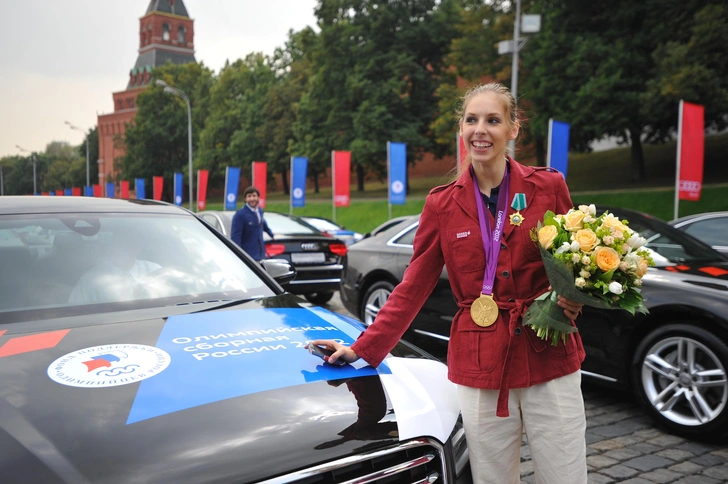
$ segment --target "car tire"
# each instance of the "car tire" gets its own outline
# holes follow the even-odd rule
[[[332,290],[328,292],[321,292],[306,294],[304,296],[307,300],[313,304],[322,305],[330,301],[333,297],[334,293]]]
[[[674,323],[660,327],[648,334],[637,347],[631,373],[633,386],[641,402],[652,416],[676,434],[698,440],[713,440],[728,437],[728,387],[726,368],[728,360],[728,345],[715,334],[692,324]]]
[[[368,287],[362,300],[362,304],[360,312],[361,320],[367,326],[371,324],[374,320],[379,311],[391,294],[394,289],[394,284],[388,281],[378,281]]]

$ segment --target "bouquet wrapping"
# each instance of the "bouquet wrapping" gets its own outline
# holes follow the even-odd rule
[[[608,211],[597,217],[595,205],[581,205],[562,215],[547,211],[542,222],[532,230],[531,238],[539,247],[546,272],[552,289],[535,300],[523,317],[523,325],[531,326],[541,339],[548,340],[555,346],[561,341],[565,342],[568,334],[576,331],[562,309],[557,303],[558,294],[587,306],[604,309],[625,309],[633,315],[637,312],[647,313],[640,287],[648,266],[655,265],[648,250],[643,247],[646,240],[628,227],[628,221],[618,219]]]

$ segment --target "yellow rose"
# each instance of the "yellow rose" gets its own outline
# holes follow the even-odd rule
[[[609,215],[604,218],[602,225],[604,227],[613,228],[618,231],[625,233],[629,230],[621,221],[612,215]]]
[[[617,268],[620,262],[620,258],[617,252],[612,248],[601,246],[594,251],[594,258],[597,265],[602,271],[607,272]]]
[[[547,250],[552,247],[554,241],[558,234],[558,230],[555,226],[551,225],[545,225],[539,229],[538,234],[538,239],[540,244],[543,248]]]
[[[566,230],[572,232],[579,230],[583,228],[583,220],[586,214],[580,210],[576,210],[566,214],[563,219],[563,225]]]
[[[641,278],[645,275],[647,271],[648,265],[647,261],[642,258],[640,258],[637,264],[636,270],[636,274]]]
[[[574,240],[579,244],[580,248],[583,252],[591,252],[596,246],[598,242],[598,239],[595,233],[590,229],[583,229],[577,231],[574,235]]]

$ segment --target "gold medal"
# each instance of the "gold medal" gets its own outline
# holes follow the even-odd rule
[[[472,319],[478,326],[487,327],[493,324],[497,320],[499,312],[498,307],[492,296],[481,294],[479,298],[474,301],[471,306],[470,311]]]
[[[520,215],[520,211],[516,211],[516,212],[512,214],[509,216],[510,222],[510,224],[516,226],[520,226],[525,219],[521,213]]]

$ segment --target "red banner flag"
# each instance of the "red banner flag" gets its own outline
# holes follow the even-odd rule
[[[93,185],[93,193],[94,197],[101,197],[103,196],[102,187],[100,184],[97,184]]]
[[[121,181],[120,184],[120,197],[123,199],[128,199],[129,197],[129,181]]]
[[[79,187],[72,187],[72,196],[81,196],[81,188]]]
[[[206,200],[209,171],[207,170],[198,170],[197,193],[197,210],[205,210],[206,206]]]
[[[333,188],[334,200],[334,206],[337,207],[349,206],[350,202],[350,175],[351,155],[351,151],[332,151],[332,179],[334,184]]]
[[[41,192],[41,196],[49,196],[49,192]]]
[[[678,161],[677,159],[679,200],[696,201],[700,200],[703,177],[704,151],[704,106],[681,101],[679,118],[678,137]]]
[[[160,201],[162,197],[163,185],[164,180],[162,176],[153,176],[153,199],[159,201]]]
[[[64,196],[64,190],[60,189],[62,190],[56,190],[55,192],[56,196]]]
[[[253,186],[259,190],[260,194],[260,200],[259,204],[261,208],[265,208],[265,204],[267,191],[267,162],[253,162],[252,179]]]

